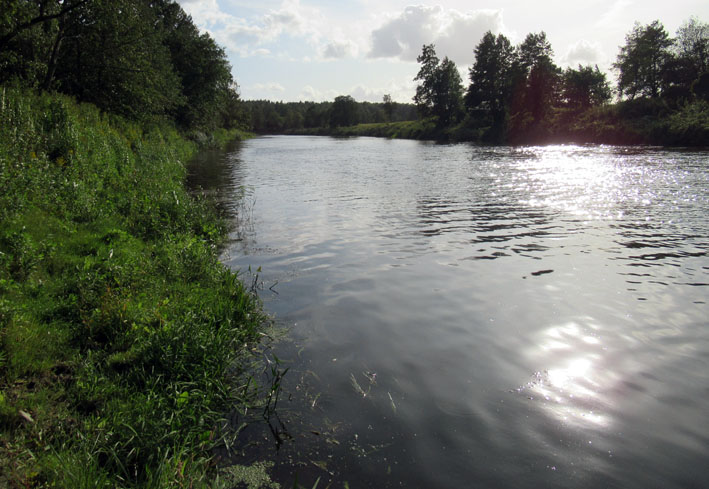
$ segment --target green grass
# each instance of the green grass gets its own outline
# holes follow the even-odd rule
[[[216,251],[225,229],[209,204],[188,194],[184,188],[185,164],[198,147],[165,124],[141,126],[63,97],[0,87],[0,239],[0,487],[212,487],[218,478],[211,450],[230,434],[220,430],[222,413],[247,401],[231,378],[245,344],[254,341],[265,320],[259,305],[235,274],[218,262]],[[209,138],[215,145],[234,137],[237,133],[223,131]]]

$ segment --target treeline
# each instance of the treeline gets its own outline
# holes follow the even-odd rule
[[[183,130],[239,127],[243,118],[238,94],[224,50],[207,33],[200,33],[192,20],[174,0],[3,0],[0,15],[0,84],[11,84],[71,95],[81,101],[93,103],[103,110],[137,120],[169,119]]]
[[[610,123],[612,119],[629,115],[656,117],[687,108],[687,104],[704,103],[709,99],[709,25],[693,17],[680,27],[675,38],[671,38],[658,20],[645,26],[637,24],[627,36],[613,67],[618,76],[616,93],[620,99],[631,103],[619,104],[620,113],[593,113],[591,109],[609,104],[614,92],[605,74],[595,66],[562,69],[554,63],[552,47],[544,32],[528,34],[521,44],[513,46],[508,37],[487,32],[474,50],[475,60],[469,71],[469,86],[465,89],[455,64],[448,58],[439,61],[433,45],[425,45],[418,59],[421,66],[415,80],[419,82],[414,100],[421,116],[434,118],[439,128],[459,125],[458,132],[476,133],[479,139],[486,141],[541,141],[561,135],[570,136],[569,127],[585,117],[590,122]]]
[[[324,128],[334,128],[365,123],[395,122],[412,120],[418,117],[416,107],[412,104],[394,103],[389,95],[385,95],[382,103],[357,102],[353,97],[342,95],[335,98],[334,102],[274,102],[265,100],[245,101],[243,103],[250,129],[258,133],[280,133],[303,129]]]

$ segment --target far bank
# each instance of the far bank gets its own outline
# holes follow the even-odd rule
[[[674,110],[662,101],[639,99],[589,109],[581,113],[567,110],[557,110],[548,123],[532,125],[521,128],[512,123],[500,130],[484,124],[469,116],[459,124],[447,126],[439,124],[436,118],[407,121],[358,124],[353,126],[288,129],[283,133],[297,135],[323,135],[347,137],[364,136],[400,139],[432,140],[442,142],[472,142],[490,144],[532,145],[543,144],[579,144],[646,145],[692,147],[701,147],[709,145],[709,103],[702,101],[692,102]]]

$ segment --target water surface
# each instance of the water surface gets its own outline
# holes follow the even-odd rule
[[[246,270],[261,267],[258,283],[267,311],[290,330],[291,341],[275,348],[283,366],[289,367],[279,410],[278,444],[269,429],[244,431],[245,439],[258,445],[251,453],[274,461],[273,477],[289,488],[295,476],[308,488],[318,477],[336,487],[480,487],[671,488],[706,487],[709,446],[709,257],[709,161],[706,153],[646,148],[571,146],[497,148],[364,138],[266,137],[243,142],[225,155],[206,156],[194,163],[191,182],[217,194],[226,214],[239,223],[222,260],[252,281]]]

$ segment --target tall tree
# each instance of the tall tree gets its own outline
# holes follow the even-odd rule
[[[335,98],[330,114],[330,127],[350,126],[358,123],[358,107],[356,101],[350,96],[341,95]]]
[[[469,71],[470,84],[466,96],[466,106],[468,110],[481,109],[491,117],[493,126],[501,126],[504,122],[507,103],[511,88],[511,70],[514,57],[514,49],[509,40],[504,35],[500,34],[496,37],[488,30],[475,49],[475,63]]]
[[[671,55],[665,63],[662,71],[663,97],[680,101],[692,98],[692,87],[696,80],[709,69],[709,24],[700,22],[696,17],[692,17],[678,29],[671,51]]]
[[[207,33],[200,33],[189,15],[173,0],[153,0],[153,4],[162,23],[165,34],[165,43],[169,50],[173,68],[180,81],[184,98],[174,111],[174,117],[182,127],[210,126],[219,108],[224,92],[229,90],[233,83],[230,66],[224,51]]]
[[[180,83],[173,69],[169,52],[164,43],[164,31],[156,27],[158,23],[155,12],[145,0],[116,0],[106,1],[96,0],[85,4],[70,13],[56,71],[58,89],[76,96],[82,100],[94,103],[104,109],[134,118],[168,115],[181,99]]]
[[[446,57],[440,62],[435,52],[435,45],[423,45],[422,53],[417,59],[422,66],[414,80],[419,82],[414,99],[420,113],[425,116],[437,116],[439,125],[446,125],[459,119],[462,112],[463,102],[463,91],[461,77],[454,62]]]
[[[422,116],[428,116],[433,115],[435,89],[436,77],[439,65],[439,59],[436,54],[434,44],[423,45],[422,52],[416,59],[421,65],[420,69],[413,81],[421,82],[417,85],[415,95],[413,99]]]
[[[444,126],[459,120],[463,111],[463,94],[462,79],[455,63],[447,57],[445,57],[436,71],[435,81],[433,114],[438,116],[439,124]]]
[[[618,88],[619,96],[626,96],[631,99],[640,96],[648,96],[654,98],[661,96],[663,81],[663,70],[671,55],[669,49],[672,44],[672,41],[661,23],[657,20],[645,26],[636,23],[632,31],[626,35],[626,42],[622,47],[613,66],[618,73]]]
[[[516,50],[516,59],[512,69],[513,88],[514,92],[511,106],[511,110],[518,120],[530,120],[534,122],[540,122],[546,117],[556,100],[560,70],[553,62],[553,50],[544,31],[537,33],[529,33]]]
[[[395,107],[395,103],[394,103],[390,94],[385,94],[383,97],[383,101],[384,111],[386,115],[388,121],[391,121]]]
[[[3,12],[0,16],[0,52],[11,40],[24,31],[38,24],[61,18],[91,0],[3,0]]]
[[[678,57],[687,60],[697,77],[703,73],[709,71],[709,23],[701,22],[697,17],[692,17],[681,25],[676,34],[674,49]]]
[[[0,15],[0,82],[17,78],[27,85],[64,92],[93,103],[106,110],[134,118],[169,117],[184,128],[211,127],[219,124],[236,125],[241,112],[239,97],[225,53],[208,34],[201,34],[190,18],[174,0],[1,0]]]
[[[34,86],[44,85],[47,78],[51,78],[51,66],[62,38],[61,25],[66,25],[65,18],[88,1],[84,0],[3,0],[0,9],[0,82],[14,78],[22,80],[26,84]]]
[[[528,76],[533,66],[541,64],[553,64],[553,49],[546,37],[546,33],[542,31],[538,33],[530,33],[526,36],[524,41],[520,44],[517,50],[517,61],[518,65],[523,71]]]

